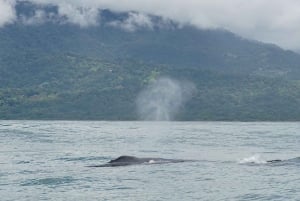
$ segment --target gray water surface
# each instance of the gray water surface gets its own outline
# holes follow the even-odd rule
[[[0,121],[0,201],[27,200],[134,200],[225,200],[300,200],[300,159],[292,163],[268,164],[265,160],[280,159],[294,159],[300,156],[300,123],[236,123],[214,122],[119,122],[57,121]],[[131,155],[141,157],[157,157],[161,158],[195,160],[190,162],[147,165],[139,165],[119,167],[91,168],[87,166],[102,164],[121,155]]]

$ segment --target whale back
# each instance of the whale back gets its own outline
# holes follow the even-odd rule
[[[132,156],[128,156],[124,155],[109,161],[108,163],[100,165],[93,165],[88,167],[111,167],[124,166],[140,164],[158,164],[171,163],[175,163],[188,162],[188,161],[192,162],[194,160],[189,160],[173,159],[155,158],[140,158]]]
[[[133,162],[137,162],[140,160],[136,157],[132,156],[121,156],[113,160],[109,161],[109,163],[126,163]]]

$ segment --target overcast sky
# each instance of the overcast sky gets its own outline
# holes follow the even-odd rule
[[[148,13],[169,18],[183,24],[189,24],[194,25],[200,28],[223,28],[247,38],[276,44],[286,49],[300,49],[300,0],[30,0],[33,2],[44,4],[52,3],[59,6],[59,14],[67,17],[70,23],[74,23],[84,27],[91,25],[95,25],[98,23],[96,18],[98,9],[110,9],[114,11],[139,11],[144,15],[132,16],[147,21],[145,17]],[[6,24],[13,23],[16,19],[14,6],[17,0],[0,0],[0,26],[5,26]]]

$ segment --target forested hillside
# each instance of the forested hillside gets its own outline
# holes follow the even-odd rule
[[[268,120],[283,121],[300,120],[300,55],[290,51],[285,51],[274,45],[247,40],[223,30],[202,30],[189,26],[180,26],[171,21],[167,21],[156,16],[151,16],[153,25],[149,27],[135,25],[134,29],[125,29],[116,25],[131,17],[135,13],[115,13],[108,10],[103,10],[100,17],[102,23],[97,26],[83,27],[65,23],[57,23],[55,20],[32,24],[18,22],[0,28],[0,119],[52,119],[133,120],[139,119],[136,107],[136,100],[141,91],[160,77],[166,77],[182,82],[188,82],[193,84],[194,91],[189,98],[174,117],[175,120],[227,120],[247,121]],[[20,18],[25,16],[29,17],[35,14],[35,9],[42,9],[46,12],[56,12],[56,6],[39,7],[30,3],[23,2],[18,4],[18,14]]]

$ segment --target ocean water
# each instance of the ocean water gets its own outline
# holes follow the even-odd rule
[[[219,122],[129,122],[51,121],[0,121],[0,201],[69,200],[138,200],[206,200],[210,201],[227,200],[300,200],[300,144],[300,123],[241,123]],[[170,159],[179,159],[194,160],[181,163],[149,164],[115,167],[92,168],[87,166],[103,164],[121,155],[129,155],[141,157],[158,157]],[[283,159],[283,162],[270,163],[266,160]]]

